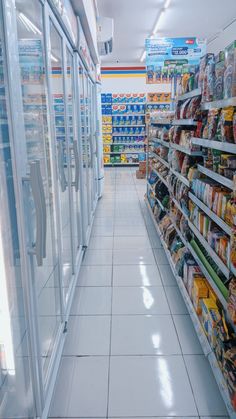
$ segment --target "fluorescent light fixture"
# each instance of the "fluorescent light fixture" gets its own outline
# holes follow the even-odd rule
[[[167,9],[169,7],[171,0],[166,0],[164,5],[164,9]]]
[[[141,62],[143,62],[146,56],[146,50],[144,50],[140,59]]]
[[[32,22],[24,13],[20,12],[19,14],[19,18],[24,25],[28,31],[32,31],[35,35],[38,34],[38,35],[42,35],[42,33],[37,26],[32,23]]]
[[[158,29],[159,22],[162,15],[164,14],[165,10],[166,9],[162,9],[158,17],[152,33],[154,35],[157,33]]]
[[[55,62],[59,62],[58,58],[56,58],[51,52],[50,58],[51,56],[51,60]]]

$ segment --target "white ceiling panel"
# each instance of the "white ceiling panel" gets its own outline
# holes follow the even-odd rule
[[[114,42],[112,54],[102,58],[102,62],[107,63],[140,63],[140,58],[144,48],[145,40],[151,33],[153,29],[158,16],[166,0],[97,0],[100,15],[114,18]],[[175,37],[195,36],[201,38],[210,38],[236,17],[236,0],[171,0],[169,7],[161,17],[159,23],[158,36]]]

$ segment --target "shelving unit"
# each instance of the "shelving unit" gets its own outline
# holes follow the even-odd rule
[[[234,274],[236,274],[235,270],[225,258],[223,261],[214,248],[211,247],[207,240],[191,220],[190,215],[191,209],[187,210],[188,200],[184,200],[186,204],[186,212],[181,206],[178,200],[173,196],[172,183],[171,179],[165,180],[157,170],[152,167],[151,168],[168,188],[170,196],[170,200],[181,213],[187,224],[187,236],[181,232],[180,228],[176,224],[174,213],[170,210],[166,211],[166,216],[171,220],[172,226],[185,247],[192,256],[210,286],[215,293],[226,314],[227,322],[231,322],[227,314],[228,284]],[[233,191],[233,181],[204,167],[202,161],[203,156],[202,147],[219,150],[229,154],[236,154],[236,144],[217,141],[194,137],[190,138],[190,143],[189,150],[179,144],[172,143],[168,143],[156,137],[153,129],[148,141],[147,156],[154,158],[169,168],[169,173],[177,178],[188,188],[187,195],[189,199],[211,220],[230,238],[232,230],[230,226],[194,194],[190,189],[191,185],[191,181],[181,174],[175,171],[168,162],[164,160],[157,154],[153,150],[152,146],[158,145],[172,149],[196,158],[198,172]],[[160,237],[163,247],[192,320],[196,331],[204,352],[207,357],[212,368],[214,375],[231,417],[236,419],[236,414],[231,403],[226,382],[217,360],[215,353],[205,334],[200,319],[197,314],[187,290],[181,277],[178,276],[171,256],[158,225],[147,197],[146,199],[147,206],[155,226],[157,233]],[[168,129],[170,125],[181,126],[183,130],[189,128],[193,129],[197,126],[197,121],[190,119],[179,120],[175,119],[171,124],[169,120],[159,124],[152,120],[151,125],[166,125]],[[178,97],[178,101],[192,98],[201,94],[201,91],[198,89],[185,95]],[[228,106],[230,104],[236,105],[236,97],[228,102],[221,101],[220,105]],[[215,104],[203,104],[204,109],[211,109],[215,107]],[[199,150],[193,152],[191,145],[199,146]],[[162,209],[158,200],[154,204]],[[181,225],[185,225],[182,218]],[[155,133],[158,137],[159,132]]]
[[[169,168],[169,163],[165,160],[159,156],[159,155],[152,151],[150,153],[159,161],[164,165]]]
[[[230,271],[229,269],[220,258],[216,253],[211,247],[208,243],[206,239],[204,238],[200,232],[190,220],[188,220],[188,224],[190,228],[199,241],[204,247],[207,251],[209,255],[212,259],[218,266],[221,271],[225,276],[228,280],[230,275]]]
[[[170,168],[170,172],[173,174],[187,186],[190,187],[190,183],[188,179],[179,173],[174,170],[175,169]]]
[[[224,377],[217,361],[215,354],[212,349],[204,331],[201,323],[196,313],[195,309],[187,291],[184,285],[182,278],[177,273],[170,253],[163,238],[148,201],[146,197],[146,204],[148,209],[155,228],[158,235],[160,239],[170,265],[172,271],[177,283],[178,287],[186,305],[186,307],[191,318],[195,331],[197,335],[203,351],[208,360],[211,367],[218,386],[227,408],[229,414],[231,419],[236,419],[236,414],[232,406],[229,396],[227,388]],[[219,291],[212,280],[206,271],[206,277],[209,281],[212,287],[217,294],[219,294]],[[224,307],[226,307],[226,302],[221,296],[221,300]],[[192,249],[193,257],[195,253],[197,263],[199,259],[194,251]],[[187,246],[190,248],[190,245]]]
[[[173,119],[172,125],[179,126],[196,126],[197,124],[197,122],[192,119],[175,119],[174,121]]]
[[[110,166],[119,165],[138,165],[138,162],[136,158],[131,159],[131,156],[138,155],[138,160],[144,159],[145,133],[146,133],[145,126],[145,108],[146,98],[144,94],[137,102],[132,94],[124,100],[120,97],[118,100],[116,96],[111,94],[105,94],[105,101],[109,96],[111,99],[106,105],[111,108],[111,122],[109,123],[105,122],[105,128],[110,125],[111,129],[110,133],[103,131],[104,136],[109,135],[110,137],[108,142],[108,137],[103,141],[104,159],[104,166],[112,165]],[[122,150],[122,146],[127,147],[127,150]],[[118,146],[116,152],[113,146]],[[129,152],[128,146],[132,146],[132,148]],[[119,158],[121,155],[125,155],[126,157]],[[124,138],[125,142],[122,142],[122,138]],[[111,148],[108,150],[108,145]],[[134,160],[131,162],[128,160]]]
[[[152,167],[153,172],[156,173],[156,174],[167,187],[169,187],[169,184],[168,183],[161,175],[156,169]]]
[[[201,105],[202,110],[209,110],[219,108],[224,108],[230,106],[236,106],[236,97],[232,97],[232,98],[225,99],[213,101],[211,102],[203,102]]]
[[[198,170],[199,172],[204,174],[217,182],[228,188],[232,190],[234,189],[233,182],[225,177],[202,166],[203,165],[198,164]]]
[[[152,141],[160,144],[168,148],[170,148],[170,143],[167,142],[158,138],[153,138]]]
[[[201,94],[201,90],[202,89],[198,88],[196,89],[195,89],[185,94],[181,95],[177,97],[177,101],[181,101],[192,98],[198,96],[202,95]]]
[[[236,144],[229,143],[212,140],[203,139],[203,138],[192,137],[191,140],[192,144],[198,145],[201,146],[208,148],[220,150],[229,153],[236,154]]]
[[[187,149],[187,148],[180,145],[178,144],[172,143],[170,144],[171,148],[173,148],[186,154],[192,156],[202,156],[202,152],[200,151],[192,151],[191,149]]]
[[[224,220],[223,220],[219,217],[212,211],[200,200],[192,193],[190,191],[189,195],[190,199],[200,208],[224,231],[229,235],[231,234],[231,227],[227,224],[226,224]]]

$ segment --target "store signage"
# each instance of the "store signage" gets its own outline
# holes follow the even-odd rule
[[[206,53],[206,41],[194,37],[182,38],[160,38],[150,38],[146,39],[146,61],[147,83],[169,83],[171,78],[171,74],[173,74],[173,69],[178,66],[191,65],[198,65],[201,57]]]

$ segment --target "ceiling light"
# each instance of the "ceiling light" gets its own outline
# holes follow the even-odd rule
[[[59,59],[57,58],[51,53],[50,58],[51,56],[51,60],[55,62],[59,62]]]
[[[169,7],[171,0],[166,0],[164,5],[164,9],[167,9]]]
[[[162,15],[164,14],[165,10],[164,8],[163,11],[162,9],[158,17],[152,33],[154,35],[156,34],[158,29],[159,21]]]
[[[141,62],[143,62],[146,56],[146,50],[144,50],[142,55],[140,59]]]
[[[31,31],[35,34],[42,35],[42,33],[37,26],[32,23],[31,21],[24,13],[20,12],[19,14],[19,18],[24,25],[28,31]]]

